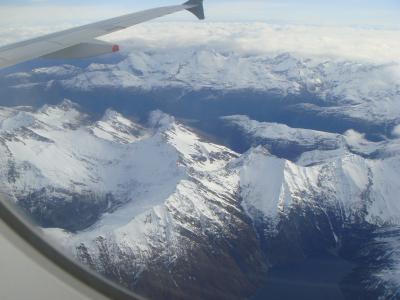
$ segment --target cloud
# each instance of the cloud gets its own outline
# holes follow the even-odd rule
[[[392,135],[397,138],[400,138],[400,124],[396,126],[395,126],[392,132]]]
[[[361,144],[366,142],[365,135],[366,134],[362,134],[354,130],[350,129],[351,130],[346,131],[344,135],[346,141],[348,145],[356,145]]]
[[[314,26],[296,25],[277,25],[258,22],[151,22],[138,25],[123,31],[104,37],[103,39],[121,43],[125,48],[169,49],[189,47],[204,47],[221,51],[237,52],[252,55],[262,54],[274,55],[287,52],[305,57],[319,57],[329,59],[337,59],[354,60],[362,62],[384,63],[395,62],[400,63],[400,31],[365,29],[360,29],[345,27]],[[0,27],[0,43],[5,44],[74,26],[84,22],[70,23],[61,17],[56,26],[37,25],[33,26],[16,26],[6,25]],[[400,79],[400,72],[396,71],[395,77]],[[98,8],[106,16],[110,13]]]
[[[165,48],[202,46],[222,50],[251,54],[279,54],[283,52],[296,53],[303,56],[319,56],[329,58],[338,58],[374,62],[386,62],[399,61],[400,55],[400,31],[360,29],[341,27],[333,27],[294,25],[273,25],[265,23],[244,22],[234,23],[146,23],[115,34],[107,38],[114,41],[124,41],[132,47]]]

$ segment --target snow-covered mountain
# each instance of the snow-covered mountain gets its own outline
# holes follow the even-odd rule
[[[262,213],[266,218],[275,219],[282,214],[287,214],[288,209],[299,204],[309,205],[313,202],[320,207],[333,208],[340,208],[342,221],[346,223],[362,222],[366,221],[371,224],[381,225],[386,224],[398,225],[400,221],[400,206],[396,194],[400,191],[397,181],[399,169],[399,157],[394,157],[382,160],[371,160],[349,153],[340,154],[308,166],[304,166],[272,156],[262,147],[258,147],[246,154],[238,161],[247,168],[240,170],[241,182],[241,188],[243,195],[244,205],[248,211],[256,210]]]
[[[398,196],[400,187],[398,181],[400,169],[399,155],[383,159],[367,159],[349,152],[314,150],[328,155],[321,159],[322,155],[317,156],[317,160],[311,163],[309,153],[303,153],[308,159],[308,166],[300,165],[304,161],[301,157],[298,163],[274,157],[264,147],[256,147],[232,163],[238,172],[243,209],[252,219],[264,243],[270,259],[288,260],[284,253],[292,259],[302,255],[307,256],[307,251],[315,251],[311,245],[316,241],[328,248],[344,252],[349,243],[349,236],[358,236],[364,230],[371,237],[367,244],[360,243],[359,248],[353,249],[351,255],[358,256],[359,262],[365,266],[357,276],[363,277],[364,288],[385,298],[396,298],[400,296],[398,270],[399,254],[395,247],[398,243],[398,227],[400,223],[400,204]],[[293,246],[289,250],[285,247],[275,258],[274,240]]]
[[[315,107],[327,113],[338,114],[370,121],[383,118],[389,121],[398,120],[400,96],[399,78],[400,70],[398,63],[378,65],[348,61],[323,60],[314,58],[302,57],[289,53],[271,57],[263,55],[244,56],[233,53],[227,53],[208,50],[188,50],[171,57],[171,53],[131,53],[128,58],[117,64],[110,67],[94,65],[73,77],[65,80],[63,84],[69,87],[87,89],[111,85],[115,87],[138,87],[147,89],[169,86],[191,89],[217,89],[225,91],[234,90],[253,90],[286,96],[307,93],[325,101],[327,108]]]
[[[154,298],[164,294],[184,299],[190,293],[194,298],[239,299],[251,295],[270,266],[286,261],[303,259],[313,251],[345,248],[348,237],[353,228],[364,228],[371,236],[370,244],[363,245],[363,255],[375,247],[374,239],[379,240],[384,255],[372,260],[365,286],[372,291],[384,288],[387,295],[394,295],[400,283],[397,278],[399,255],[395,250],[398,234],[385,234],[400,223],[399,188],[400,152],[392,151],[390,155],[368,158],[351,152],[342,145],[350,143],[343,136],[290,128],[274,124],[261,124],[243,117],[233,117],[226,120],[244,122],[246,129],[273,140],[320,144],[321,138],[336,143],[337,149],[316,148],[305,152],[295,162],[273,156],[264,146],[257,146],[242,155],[208,141],[160,110],[152,112],[146,124],[141,125],[110,109],[98,121],[79,111],[79,106],[67,100],[60,104],[36,110],[28,107],[0,108],[1,174],[2,187],[43,226],[46,234],[72,256],[109,277],[134,290]],[[369,149],[371,144],[359,143],[359,148]],[[390,140],[387,144],[396,144],[398,140]],[[274,136],[275,128],[279,134]]]
[[[282,97],[303,97],[304,104],[298,107],[298,111],[305,111],[332,116],[381,124],[385,122],[390,126],[399,124],[400,107],[399,66],[398,62],[386,63],[373,63],[303,56],[292,53],[276,55],[259,54],[245,55],[234,52],[212,49],[179,49],[175,52],[159,50],[150,51],[136,50],[121,57],[118,62],[98,64],[93,63],[85,67],[66,65],[35,69],[30,72],[8,74],[4,80],[10,88],[29,88],[40,86],[48,90],[61,87],[66,90],[77,92],[86,92],[98,89],[119,90],[138,90],[149,92],[155,89],[178,89],[187,94],[193,91],[214,90],[233,93],[243,91],[249,91]],[[316,98],[320,103],[315,103]]]
[[[151,114],[146,128],[131,121],[114,111],[108,110],[100,121],[91,121],[88,116],[78,111],[78,107],[69,100],[55,106],[46,106],[36,111],[28,108],[1,109],[0,137],[2,150],[1,164],[3,188],[43,226],[50,237],[57,240],[69,254],[111,278],[146,295],[156,298],[163,294],[175,294],[182,298],[193,291],[194,297],[201,299],[211,293],[225,293],[225,298],[247,296],[254,288],[249,273],[263,273],[265,266],[250,222],[242,211],[237,193],[237,174],[227,171],[226,164],[238,155],[224,147],[204,141],[192,131],[176,122],[174,118],[156,110]],[[210,266],[216,279],[229,269],[232,275],[216,284],[209,277]],[[225,291],[231,279],[241,283],[229,291]],[[198,291],[197,286],[201,283],[209,289]],[[148,288],[161,280],[165,285]],[[247,262],[247,267],[239,268],[239,262]]]
[[[398,250],[400,219],[399,185],[400,159],[400,104],[398,32],[305,27],[275,26],[264,24],[180,24],[139,25],[128,38],[113,38],[126,50],[117,56],[67,63],[39,61],[0,72],[0,104],[13,107],[0,107],[0,184],[44,229],[45,234],[70,255],[108,277],[150,298],[199,299],[242,299],[250,297],[263,283],[271,267],[301,261],[312,255],[328,252],[357,264],[347,280],[377,297],[398,299],[400,255]],[[353,290],[346,290],[347,281],[343,286],[348,298],[353,299]],[[72,98],[54,106],[42,103],[58,103],[64,97]]]
[[[317,155],[321,155],[322,159],[326,158],[327,152],[330,155],[345,155],[346,151],[368,158],[383,158],[397,155],[400,150],[400,139],[396,138],[392,139],[386,138],[381,141],[375,142],[368,140],[365,135],[351,129],[342,134],[338,134],[322,131],[300,128],[293,128],[281,123],[260,122],[243,115],[234,115],[220,118],[227,124],[236,128],[245,138],[248,144],[253,146],[262,145],[275,155],[297,161],[301,164],[305,165],[314,163],[318,161]],[[317,150],[327,150],[322,152]]]

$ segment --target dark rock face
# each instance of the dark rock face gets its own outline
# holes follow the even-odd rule
[[[327,214],[322,210],[309,207],[297,207],[291,211],[289,215],[280,222],[277,229],[277,235],[270,237],[264,234],[264,241],[265,249],[272,264],[275,265],[288,264],[300,262],[306,258],[319,253],[336,249],[338,246],[336,239],[332,222]]]
[[[92,258],[84,244],[77,248],[78,258],[83,262],[109,278],[138,293],[152,299],[213,299],[246,299],[252,296],[268,277],[269,266],[295,265],[322,253],[339,256],[355,261],[348,255],[355,252],[361,241],[352,238],[350,234],[354,229],[344,226],[344,221],[337,217],[334,210],[326,210],[312,206],[297,206],[292,209],[288,215],[282,218],[274,234],[270,232],[269,224],[265,221],[255,224],[243,213],[233,213],[235,221],[230,224],[230,235],[212,232],[202,235],[196,235],[182,228],[180,232],[179,244],[181,251],[178,256],[159,255],[160,249],[154,249],[150,259],[138,258],[127,248],[123,248],[99,237],[96,243],[100,255]],[[351,280],[346,279],[341,286],[346,291],[346,295],[360,295],[360,291],[364,291],[360,285],[360,280],[352,275]],[[370,228],[360,226],[367,241]],[[173,253],[172,247],[169,253]]]
[[[114,198],[112,194],[108,194],[102,195],[94,193],[80,194],[72,193],[68,191],[52,190],[44,188],[38,191],[30,193],[27,197],[19,197],[18,202],[21,207],[28,212],[39,225],[45,228],[61,228],[73,232],[84,229],[95,223],[104,212],[111,210],[119,204]]]
[[[344,293],[348,299],[400,299],[400,292],[396,286],[390,288],[377,278],[376,274],[385,269],[391,269],[393,266],[392,256],[394,251],[387,244],[391,241],[399,241],[400,228],[397,226],[388,226],[381,228],[371,226],[365,227],[353,228],[347,232],[346,239],[346,246],[341,249],[341,255],[357,263],[356,267],[352,273],[344,279],[342,284]],[[363,288],[361,292],[354,288],[355,283],[361,283]]]
[[[151,253],[139,257],[128,247],[111,243],[100,235],[96,241],[98,256],[94,257],[84,244],[77,246],[77,256],[82,262],[115,281],[151,299],[244,299],[250,297],[263,282],[268,275],[269,266],[293,265],[321,253],[330,253],[355,262],[357,266],[352,274],[342,282],[342,287],[348,299],[375,299],[388,293],[379,285],[372,291],[366,288],[372,272],[388,264],[388,260],[375,260],[385,254],[385,248],[373,241],[378,235],[374,233],[375,228],[364,222],[367,207],[361,207],[353,217],[352,223],[342,216],[338,207],[318,205],[325,199],[310,199],[301,205],[296,205],[282,215],[277,227],[271,231],[270,221],[261,218],[253,224],[240,207],[239,196],[230,203],[233,208],[222,207],[231,218],[223,223],[228,232],[204,231],[197,235],[180,227],[178,244],[180,249],[167,249],[168,255],[160,255],[162,249],[154,247]],[[43,227],[58,227],[73,232],[83,230],[95,223],[103,213],[111,211],[120,205],[111,194],[100,195],[93,192],[78,194],[63,190],[53,190],[45,188],[18,199],[20,205]],[[264,141],[271,144],[271,150],[287,157],[284,150],[296,148],[290,155],[300,153],[306,149],[297,148],[292,144],[273,143],[272,141]],[[14,182],[19,175],[14,162],[10,160],[7,176],[9,182]],[[227,160],[231,153],[210,153],[209,160]],[[198,224],[201,220],[188,218],[179,214],[176,218],[192,225]],[[41,136],[34,136],[34,132],[24,129],[23,134],[39,140]],[[202,156],[193,156],[192,159],[200,162],[208,159]],[[367,205],[370,192],[368,188],[363,196]],[[243,137],[244,148],[252,142]],[[233,140],[238,141],[238,137],[231,131]],[[41,142],[52,142],[42,138]],[[303,199],[311,196],[302,194]],[[393,298],[398,295],[388,294]],[[144,111],[151,108],[145,107]]]
[[[367,283],[373,271],[377,271],[375,267],[373,267],[374,255],[378,254],[377,252],[373,253],[368,257],[366,257],[362,254],[368,245],[372,242],[374,228],[371,226],[354,226],[351,228],[347,228],[343,237],[343,246],[340,250],[340,255],[345,258],[355,263],[355,267],[351,273],[342,280],[341,287],[346,299],[379,299],[379,297],[383,295],[383,291],[378,289],[372,290],[368,288]]]
[[[267,267],[265,263],[265,259],[259,249],[254,235],[248,228],[238,229],[236,238],[229,240],[219,240],[212,236],[204,237],[207,241],[199,241],[194,244],[187,238],[186,243],[192,246],[185,251],[185,255],[170,266],[160,263],[152,263],[150,267],[143,272],[135,285],[134,290],[153,299],[244,299],[253,294],[261,280],[264,278]]]
[[[311,258],[326,254],[342,258],[355,264],[354,271],[340,282],[340,288],[346,299],[376,299],[388,293],[378,286],[375,290],[368,290],[371,273],[384,265],[388,262],[375,259],[383,256],[384,250],[379,243],[374,242],[374,238],[382,236],[375,232],[376,228],[364,222],[352,224],[342,217],[335,207],[321,207],[315,204],[293,206],[287,214],[283,215],[275,230],[271,231],[271,224],[266,220],[253,222],[242,212],[232,211],[232,221],[229,225],[229,234],[221,232],[207,232],[201,236],[181,228],[178,242],[180,250],[177,256],[174,248],[168,249],[167,255],[160,255],[161,249],[154,248],[149,256],[137,257],[130,248],[114,244],[100,236],[96,241],[98,256],[92,256],[84,244],[77,247],[77,256],[80,261],[114,281],[150,299],[249,299],[260,288],[268,277],[270,267],[295,266]],[[185,216],[174,216],[178,218],[185,218]]]
[[[178,242],[179,247],[177,255],[173,246],[166,251],[167,255],[160,255],[161,249],[153,249],[153,253],[145,257],[136,257],[130,249],[110,242],[103,238],[99,237],[96,242],[99,255],[94,258],[83,244],[76,249],[79,260],[107,277],[140,294],[151,299],[244,299],[249,297],[253,294],[264,279],[268,269],[267,259],[262,251],[251,221],[245,214],[236,212],[232,214],[229,232],[205,232],[200,235],[180,227]],[[174,216],[177,218],[185,216]]]
[[[317,258],[325,255],[334,256],[352,263],[354,267],[353,271],[340,281],[340,289],[345,299],[384,299],[389,295],[393,299],[397,299],[396,291],[386,291],[382,284],[377,285],[373,276],[379,270],[390,265],[390,258],[383,243],[378,241],[381,238],[393,234],[394,230],[377,230],[376,226],[371,225],[364,221],[361,216],[352,216],[358,222],[350,222],[341,216],[334,207],[324,208],[317,205],[296,205],[287,214],[282,216],[278,226],[271,232],[271,224],[266,220],[255,221],[255,226],[263,251],[271,267],[296,267],[311,258]]]

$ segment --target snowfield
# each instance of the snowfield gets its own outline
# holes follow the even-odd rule
[[[187,91],[207,89],[226,91],[252,90],[286,96],[308,94],[323,100],[326,106],[313,108],[331,114],[337,114],[368,121],[375,121],[382,118],[389,122],[399,122],[400,82],[400,62],[385,63],[357,62],[340,59],[331,60],[317,57],[300,56],[294,53],[287,53],[278,55],[264,54],[243,55],[234,52],[211,49],[190,48],[178,50],[174,53],[162,49],[150,51],[135,50],[117,63],[102,65],[94,64],[70,73],[71,67],[67,65],[61,74],[69,74],[60,79],[61,84],[68,89],[88,91],[98,88],[124,89],[131,88],[148,90],[163,88],[179,88]],[[49,75],[53,73],[52,69],[41,69],[37,72]],[[25,79],[27,74],[21,74]]]
[[[99,121],[93,121],[79,110],[79,106],[68,100],[56,106],[46,106],[37,110],[28,107],[12,108],[1,108],[0,137],[2,151],[1,164],[3,188],[18,201],[31,204],[28,208],[34,213],[38,204],[42,213],[52,213],[32,200],[37,193],[43,193],[41,199],[49,205],[57,198],[68,204],[78,195],[91,195],[94,206],[98,195],[109,195],[106,205],[91,222],[82,227],[71,230],[44,225],[46,234],[72,256],[92,265],[102,273],[110,266],[103,262],[104,251],[110,254],[108,258],[116,266],[126,262],[122,257],[129,257],[134,279],[139,277],[151,261],[161,257],[171,263],[186,255],[192,245],[183,242],[184,232],[199,237],[206,235],[231,237],[231,224],[240,224],[238,217],[243,211],[256,223],[263,222],[270,224],[270,236],[277,234],[278,223],[298,207],[317,207],[328,213],[332,208],[345,225],[365,222],[379,227],[400,225],[399,179],[400,165],[399,152],[373,159],[360,156],[346,150],[346,139],[342,136],[304,130],[298,130],[275,124],[260,124],[247,118],[234,116],[226,120],[244,122],[244,128],[255,134],[272,139],[282,139],[319,144],[322,138],[337,142],[337,150],[315,150],[306,152],[296,161],[290,161],[271,155],[265,147],[258,146],[241,155],[221,146],[208,142],[170,116],[158,111],[152,112],[145,127],[109,109]],[[393,269],[384,268],[373,274],[383,286],[398,286],[396,279],[397,257],[391,257]],[[332,234],[338,239],[341,234],[332,224]],[[365,146],[367,153],[371,145],[359,143],[359,147]],[[386,142],[396,144],[397,140]]]
[[[400,124],[400,74],[399,31],[303,26],[289,26],[260,23],[207,23],[203,24],[189,23],[156,23],[142,25],[104,38],[109,41],[121,44],[123,50],[120,57],[109,62],[106,60],[84,66],[60,65],[38,68],[30,72],[14,72],[6,73],[6,78],[15,87],[30,87],[40,84],[45,84],[49,87],[59,84],[68,89],[82,91],[88,91],[100,88],[115,89],[140,89],[146,91],[163,88],[179,88],[186,92],[207,89],[226,91],[249,90],[286,96],[301,95],[311,96],[323,101],[323,105],[307,107],[325,114],[338,115],[369,122],[387,122],[391,127]]]

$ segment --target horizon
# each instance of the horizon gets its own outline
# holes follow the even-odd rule
[[[400,2],[393,0],[383,0],[378,3],[360,0],[340,0],[333,3],[314,0],[303,0],[299,1],[289,0],[279,1],[275,0],[265,1],[256,0],[248,1],[239,0],[235,1],[218,0],[210,1],[205,0],[207,22],[261,22],[296,25],[333,26],[346,26],[396,30],[400,30]],[[3,26],[38,25],[48,26],[53,25],[59,25],[63,23],[81,24],[159,6],[180,4],[181,1],[167,0],[160,0],[145,2],[123,0],[113,1],[111,6],[107,0],[90,0],[82,1],[72,0],[68,1],[64,0],[12,0],[2,0],[0,4],[2,8],[0,12],[0,21]],[[182,21],[193,20],[193,17],[184,12],[163,18],[158,21]],[[225,13],[229,6],[229,14]]]

